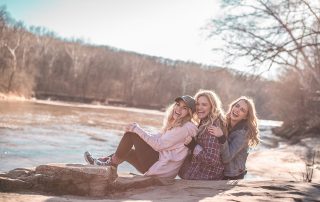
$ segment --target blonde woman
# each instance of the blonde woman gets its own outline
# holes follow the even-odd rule
[[[224,135],[222,131],[218,128],[214,127],[209,128],[209,132],[220,139],[221,143],[223,143],[222,159],[224,164],[225,164],[224,177],[225,180],[230,180],[243,179],[247,172],[245,166],[248,154],[249,147],[255,147],[259,142],[259,132],[257,122],[258,120],[256,114],[255,106],[253,100],[246,97],[242,96],[231,103],[228,111],[227,116],[228,136]]]
[[[98,159],[92,158],[89,152],[85,152],[85,160],[90,164],[104,166],[111,166],[115,169],[121,162],[126,161],[133,165],[138,171],[148,176],[166,177],[173,178],[178,174],[179,169],[188,153],[188,149],[184,145],[185,138],[195,136],[197,132],[197,127],[192,121],[195,110],[195,100],[191,96],[185,95],[175,99],[175,103],[170,106],[167,111],[162,130],[159,134],[152,135],[144,130],[136,123],[131,124],[126,127],[126,131],[119,144],[116,152],[108,157]]]
[[[224,166],[221,159],[221,146],[218,141],[218,138],[214,136],[209,134],[208,128],[212,126],[225,130],[225,120],[223,110],[222,110],[220,98],[213,91],[205,90],[201,90],[195,95],[196,105],[196,114],[198,118],[199,123],[198,132],[196,139],[194,139],[186,146],[190,148],[192,152],[192,159],[187,158],[184,163],[179,172],[179,176],[183,179],[198,180],[219,180],[223,178],[223,172]]]

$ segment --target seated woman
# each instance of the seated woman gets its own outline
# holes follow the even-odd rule
[[[195,95],[196,103],[196,113],[200,122],[199,127],[198,133],[196,139],[197,140],[193,139],[187,146],[192,150],[191,159],[187,158],[184,163],[179,172],[179,176],[183,179],[198,180],[219,180],[223,178],[223,172],[224,166],[221,159],[221,146],[215,136],[209,134],[208,129],[211,126],[215,126],[225,131],[225,119],[223,115],[223,111],[221,107],[221,102],[219,98],[213,91],[205,90],[201,90]]]
[[[186,95],[176,98],[174,103],[167,109],[167,111],[162,130],[159,134],[152,135],[144,130],[136,123],[131,124],[126,127],[126,131],[119,144],[115,153],[107,157],[96,159],[91,156],[89,152],[85,152],[85,159],[89,164],[105,166],[110,166],[114,168],[124,161],[126,161],[133,165],[137,170],[147,176],[167,177],[171,178],[175,178],[184,160],[188,153],[188,149],[184,145],[185,138],[195,136],[197,132],[197,126],[192,122],[195,109],[195,100],[190,96]]]
[[[227,115],[228,137],[223,133],[220,128],[214,127],[209,127],[209,133],[219,138],[223,146],[222,155],[222,160],[225,165],[224,176],[223,180],[230,180],[243,179],[247,172],[245,166],[248,154],[249,147],[256,146],[259,142],[259,132],[257,123],[257,119],[255,107],[253,100],[243,96],[237,99],[231,103]]]

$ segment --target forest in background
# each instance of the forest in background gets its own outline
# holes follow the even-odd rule
[[[210,66],[205,66],[197,63],[173,60],[130,52],[106,46],[95,46],[76,39],[62,39],[52,32],[42,27],[25,27],[23,22],[18,22],[11,18],[5,7],[0,7],[0,92],[17,94],[22,96],[44,98],[52,97],[64,100],[83,102],[91,102],[95,101],[112,104],[122,104],[128,106],[148,108],[163,109],[178,95],[187,94],[193,95],[200,89],[212,89],[220,96],[225,108],[233,100],[243,94],[253,98],[256,104],[259,118],[290,121],[296,120],[297,115],[303,112],[314,113],[314,108],[308,107],[316,103],[306,97],[306,93],[299,82],[299,75],[289,69],[283,72],[276,81],[257,76],[248,75],[225,68]]]

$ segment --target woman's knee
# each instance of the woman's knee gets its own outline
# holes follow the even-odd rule
[[[135,134],[131,132],[125,132],[123,135],[122,139],[132,140],[131,139],[131,137]]]
[[[126,132],[125,131],[124,136],[138,136],[136,133],[132,132]]]
[[[137,134],[133,132],[125,132],[124,137],[131,139],[133,141],[139,139],[141,139],[138,134]]]

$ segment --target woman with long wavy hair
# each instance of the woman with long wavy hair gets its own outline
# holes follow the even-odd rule
[[[86,161],[92,165],[107,166],[115,171],[114,175],[116,175],[116,168],[121,162],[126,161],[133,165],[137,170],[147,176],[167,177],[174,178],[178,173],[179,169],[188,153],[188,149],[184,145],[185,139],[190,136],[191,137],[195,136],[197,132],[197,128],[193,121],[193,117],[195,110],[195,101],[193,97],[185,95],[175,99],[175,102],[167,109],[165,118],[164,119],[162,131],[157,134],[151,134],[144,130],[136,123],[129,124],[126,128],[125,132],[117,148],[115,153],[109,156],[96,159],[92,157],[89,152],[85,152],[84,156]]]
[[[208,132],[214,136],[218,137],[223,146],[222,153],[222,160],[225,165],[224,174],[224,180],[230,180],[243,179],[247,172],[245,166],[248,154],[249,147],[254,147],[259,143],[260,139],[259,140],[258,119],[256,113],[255,106],[253,100],[247,97],[243,96],[235,100],[230,104],[227,116],[228,135],[224,134],[219,128],[215,127],[210,127]]]
[[[196,114],[199,122],[198,131],[196,138],[192,139],[191,142],[186,145],[191,151],[191,158],[187,158],[184,163],[179,172],[179,176],[183,179],[198,180],[219,180],[223,178],[223,172],[224,166],[221,159],[221,146],[218,141],[218,138],[212,135],[210,135],[208,130],[212,125],[222,130],[221,131],[225,130],[225,119],[220,99],[216,93],[212,91],[208,90],[201,90],[196,93],[195,97],[196,103]],[[188,142],[189,140],[185,140]]]

